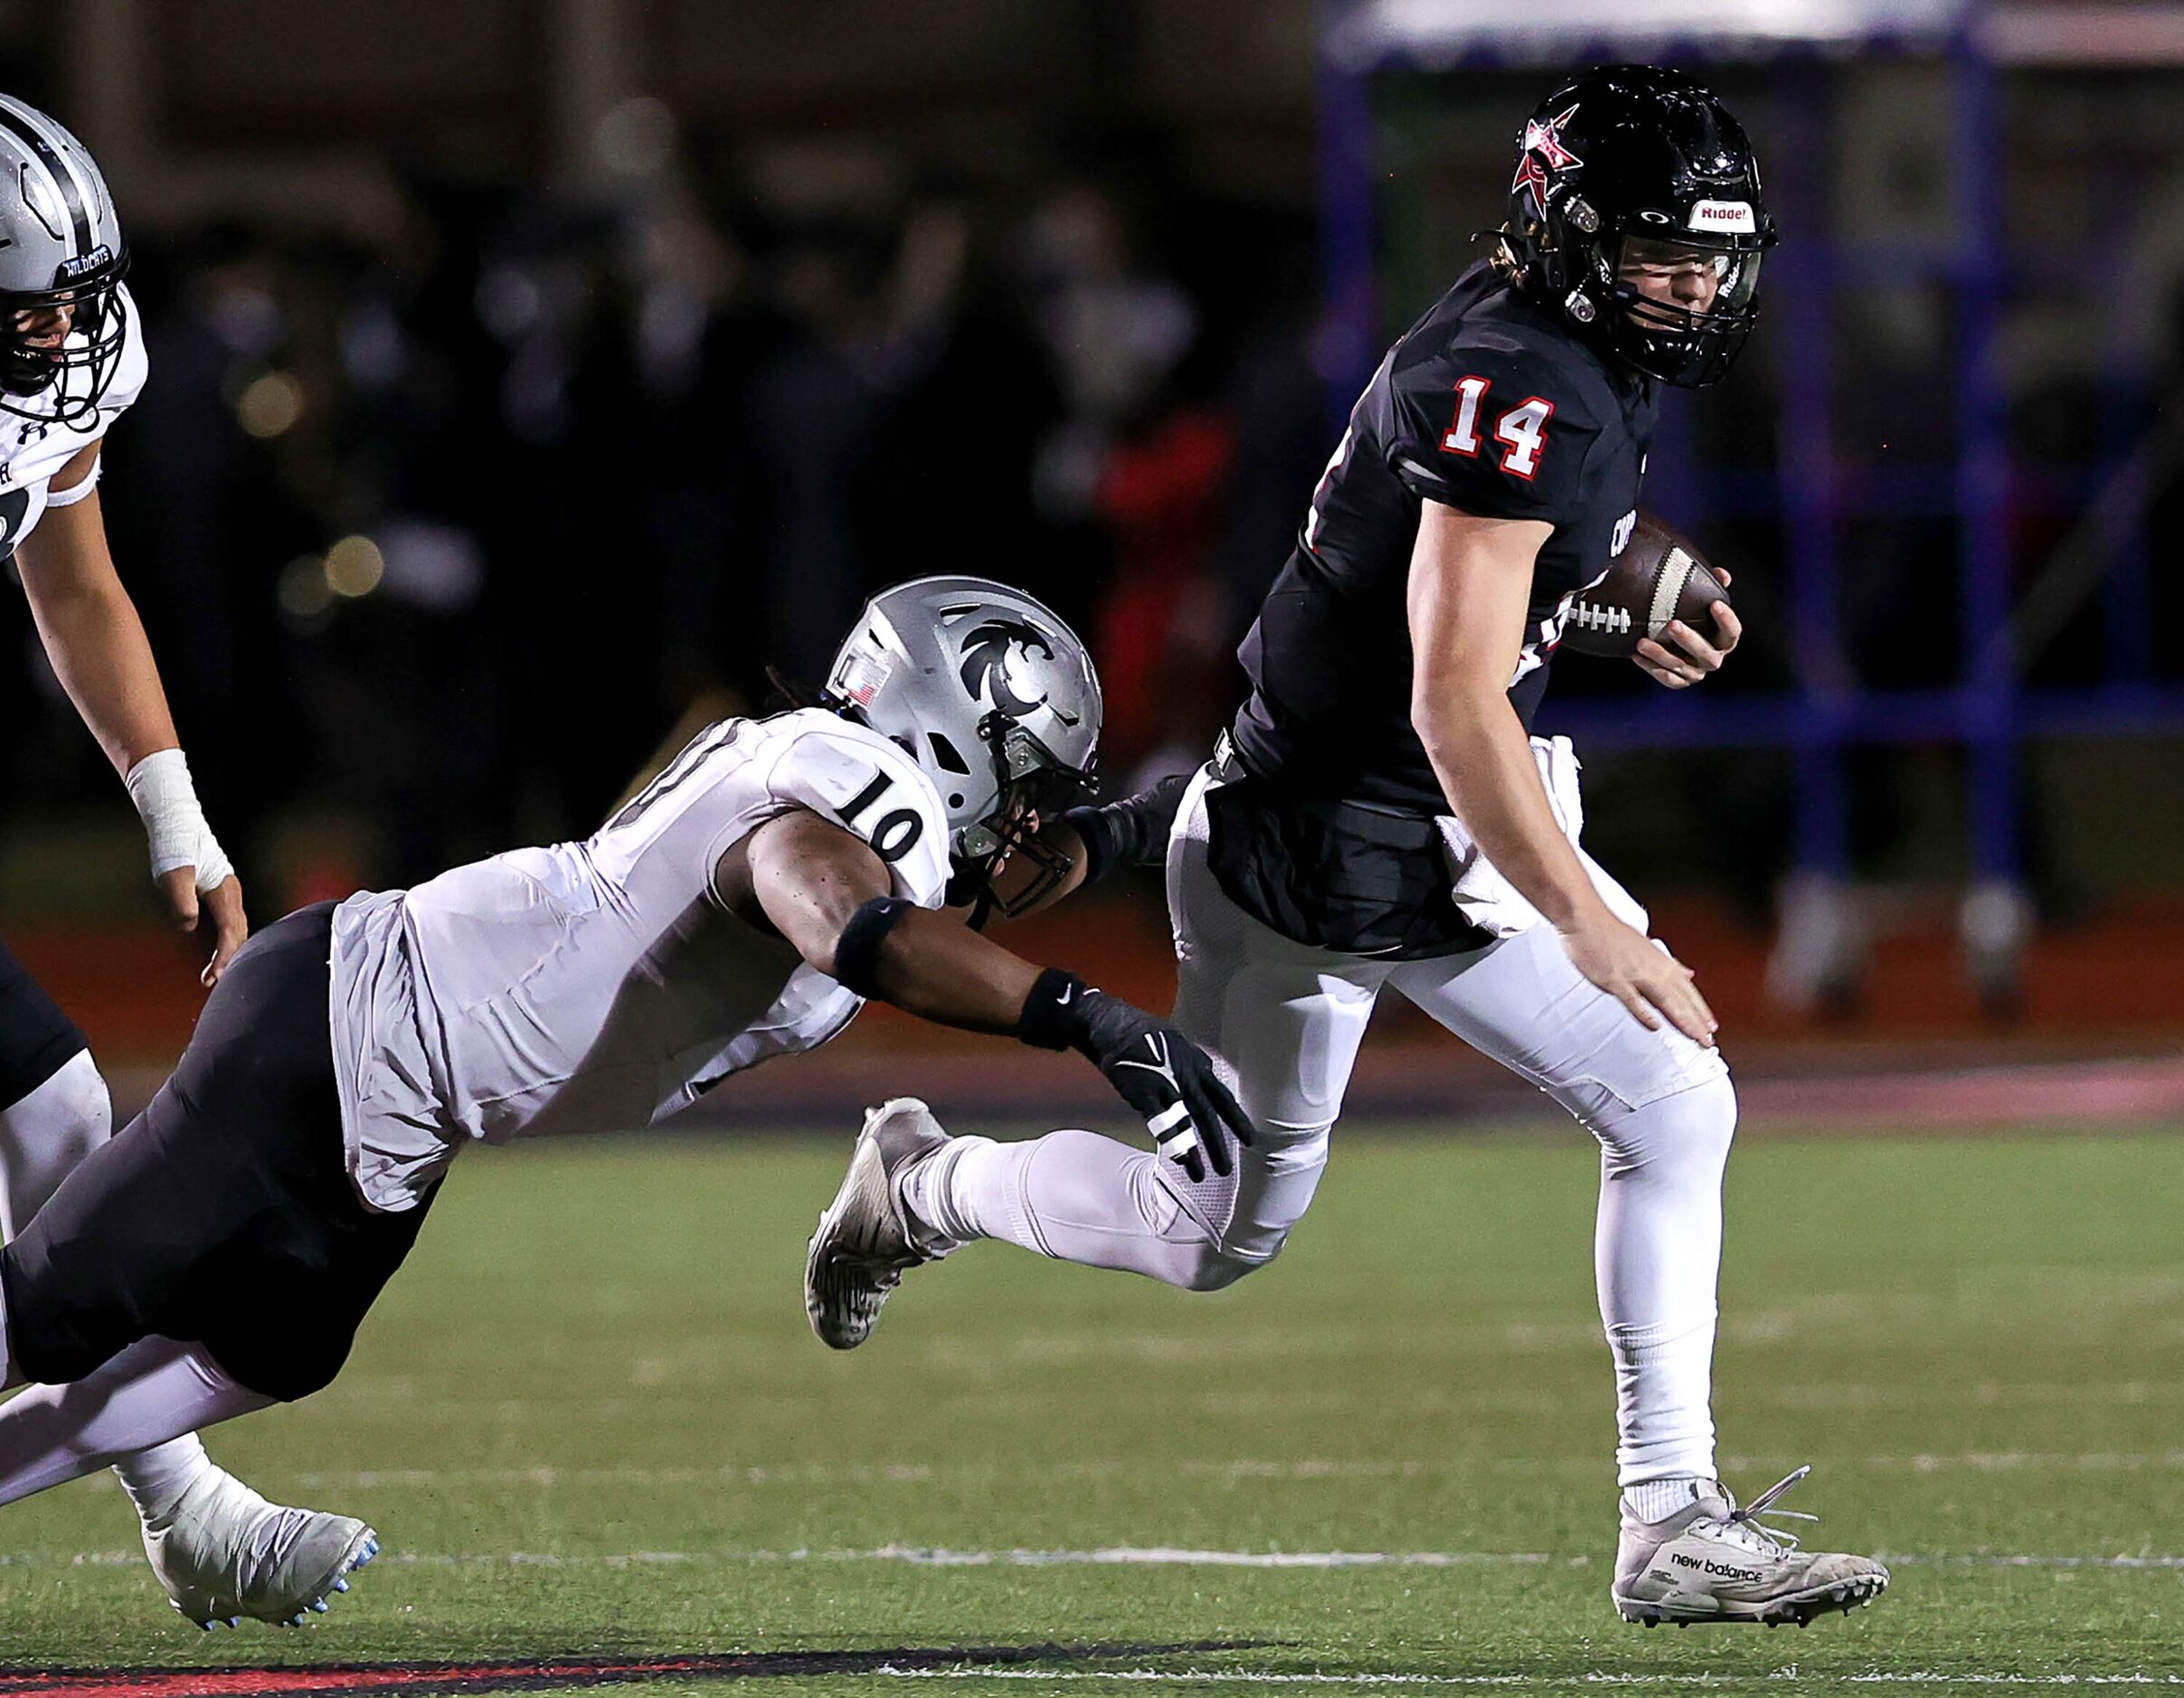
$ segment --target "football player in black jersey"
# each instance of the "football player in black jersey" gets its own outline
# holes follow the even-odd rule
[[[1752,330],[1763,254],[1775,241],[1751,145],[1722,102],[1681,71],[1629,65],[1586,71],[1551,93],[1519,131],[1509,217],[1494,247],[1393,346],[1361,398],[1242,654],[1253,690],[1212,760],[1190,783],[1071,816],[1089,878],[1120,859],[1164,859],[1179,965],[1176,1022],[1220,1059],[1261,1136],[1231,1175],[1203,1176],[1081,1130],[1009,1146],[971,1137],[885,1152],[903,1219],[893,1266],[986,1237],[1200,1290],[1222,1288],[1272,1259],[1312,1198],[1359,1041],[1384,986],[1543,1089],[1592,1132],[1603,1151],[1596,1250],[1600,1305],[1617,1373],[1621,1539],[1612,1598],[1630,1621],[1801,1621],[1878,1596],[1887,1571],[1867,1558],[1800,1551],[1752,1520],[1791,1480],[1741,1510],[1717,1478],[1709,1394],[1724,1173],[1736,1101],[1692,974],[1647,936],[1645,911],[1578,846],[1582,810],[1570,743],[1528,736],[1572,597],[1603,575],[1634,522],[1660,384],[1704,388],[1724,376]],[[1638,664],[1674,688],[1718,668],[1739,632],[1725,610],[1711,633],[1673,626]]]

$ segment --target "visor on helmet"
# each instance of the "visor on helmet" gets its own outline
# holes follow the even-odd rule
[[[1757,241],[1729,246],[1702,238],[1634,233],[1622,238],[1613,263],[1609,336],[1615,352],[1639,370],[1677,386],[1702,387],[1718,381],[1736,357],[1757,318],[1757,293],[1763,254]]]

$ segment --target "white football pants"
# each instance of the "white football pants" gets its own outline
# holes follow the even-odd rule
[[[1553,929],[1542,924],[1477,951],[1406,963],[1342,955],[1293,942],[1243,912],[1220,889],[1208,866],[1205,797],[1210,769],[1187,791],[1171,839],[1167,884],[1179,967],[1175,1022],[1210,1052],[1260,1134],[1232,1175],[1196,1183],[1153,1153],[1078,1129],[1011,1145],[962,1137],[905,1178],[904,1202],[939,1242],[998,1237],[1056,1259],[1134,1271],[1192,1290],[1217,1290],[1272,1259],[1312,1201],[1359,1044],[1382,987],[1393,988],[1474,1047],[1536,1084],[1594,1135],[1603,1150],[1595,1257],[1599,1304],[1617,1372],[1620,1484],[1715,1475],[1710,1376],[1721,1233],[1721,1180],[1735,1122],[1735,1094],[1720,1056],[1670,1030],[1652,1033],[1574,969]]]

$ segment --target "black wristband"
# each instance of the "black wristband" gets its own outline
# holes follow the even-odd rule
[[[1110,868],[1115,858],[1112,829],[1109,822],[1108,810],[1095,804],[1067,809],[1062,819],[1077,833],[1085,851],[1085,863],[1080,888],[1097,882]]]
[[[1172,775],[1146,790],[1108,804],[1090,805],[1068,810],[1062,817],[1076,831],[1087,852],[1082,884],[1091,885],[1117,865],[1152,865],[1163,861],[1172,825],[1189,780],[1185,775]]]
[[[1027,1045],[1059,1051],[1078,1045],[1083,1037],[1085,1005],[1091,994],[1079,976],[1056,967],[1044,970],[1026,996],[1015,1034]]]
[[[861,997],[870,998],[877,995],[875,983],[880,951],[889,931],[907,914],[916,910],[917,904],[896,897],[874,898],[858,908],[842,930],[835,948],[832,978]]]

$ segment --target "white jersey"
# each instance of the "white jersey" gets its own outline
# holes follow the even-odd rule
[[[49,414],[47,418],[27,418],[0,410],[0,559],[4,559],[36,525],[49,505],[49,481],[69,460],[89,444],[102,439],[114,419],[129,407],[141,392],[149,369],[140,323],[125,287],[116,291],[127,312],[126,335],[110,382],[91,415],[74,423],[56,423],[49,418],[55,401],[50,392],[27,398],[7,397],[11,405],[27,412]],[[89,494],[90,480],[64,491],[62,503]],[[71,346],[83,341],[80,332],[70,336]]]
[[[348,1167],[363,1202],[380,1212],[412,1208],[468,1140],[631,1128],[672,1114],[725,1077],[775,1055],[813,1049],[838,1033],[862,1005],[858,996],[805,964],[786,941],[740,920],[722,905],[713,882],[721,855],[764,820],[805,807],[865,837],[892,869],[894,894],[931,909],[941,904],[949,870],[946,816],[931,779],[888,738],[820,710],[804,710],[761,721],[727,720],[700,734],[641,795],[590,840],[515,851],[452,871],[411,890],[357,894],[334,914],[330,1014]]]

